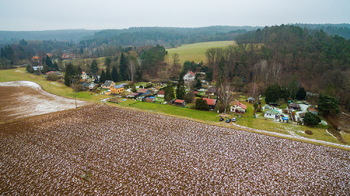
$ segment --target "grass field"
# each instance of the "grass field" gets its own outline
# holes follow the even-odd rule
[[[165,61],[171,64],[172,64],[172,56],[174,53],[178,53],[179,55],[180,60],[180,64],[183,65],[184,61],[190,61],[201,62],[201,61],[205,62],[206,60],[205,53],[207,49],[212,48],[220,48],[226,47],[226,46],[235,44],[235,42],[233,41],[215,41],[213,42],[206,42],[191,44],[182,45],[182,46],[175,48],[167,49],[168,53],[169,54],[165,57]]]

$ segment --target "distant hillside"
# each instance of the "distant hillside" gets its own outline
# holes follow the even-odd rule
[[[173,47],[178,46],[182,44],[188,44],[202,42],[215,41],[234,40],[235,36],[239,34],[258,29],[258,27],[242,26],[210,26],[212,27],[189,28],[165,27],[136,27],[127,29],[119,30],[105,30],[98,32],[92,37],[88,37],[80,42],[80,43],[86,47],[92,45],[97,46],[105,44],[116,46],[133,46],[154,45],[159,44],[169,48],[169,47]]]
[[[342,37],[346,39],[350,39],[350,24],[345,24],[345,23],[343,24],[295,24],[295,26],[298,26],[303,28],[312,29],[322,30],[326,33],[330,35],[337,35]]]
[[[89,36],[93,36],[95,32],[100,31],[98,30],[91,30],[77,29],[75,30],[58,30],[36,31],[0,31],[0,43],[15,43],[22,39],[27,40],[37,40],[41,41],[46,40],[65,41],[69,41],[78,42],[84,37]]]

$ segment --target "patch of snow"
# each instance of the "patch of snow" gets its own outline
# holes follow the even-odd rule
[[[50,83],[56,86],[61,87],[63,86],[54,82],[52,82]]]
[[[0,86],[17,87],[30,87],[35,89],[38,90],[42,89],[41,86],[36,83],[29,81],[13,81],[9,82],[4,82],[0,83]]]

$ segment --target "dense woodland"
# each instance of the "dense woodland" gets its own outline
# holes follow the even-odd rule
[[[283,25],[279,26],[267,27],[236,36],[237,46],[230,46],[224,49],[213,48],[208,50],[206,53],[208,64],[214,71],[214,79],[218,80],[223,77],[233,82],[237,88],[246,87],[246,91],[254,91],[254,93],[262,93],[269,85],[276,84],[289,89],[297,89],[302,86],[308,91],[319,93],[328,91],[330,95],[338,97],[341,103],[345,104],[349,100],[350,86],[350,41],[337,35],[332,36],[327,34],[322,30],[312,29],[304,29],[300,27],[291,25]],[[220,66],[220,61],[222,57],[224,64]],[[292,99],[296,96],[292,94]]]

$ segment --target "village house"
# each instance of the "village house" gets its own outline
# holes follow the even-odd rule
[[[217,89],[214,87],[209,87],[206,92],[206,94],[210,96],[214,96],[217,92]]]
[[[87,72],[82,72],[81,76],[80,74],[81,79],[86,80],[90,77],[85,73]]]
[[[140,89],[137,91],[139,94],[139,96],[145,96],[151,94],[151,91],[148,89]]]
[[[109,89],[113,86],[115,86],[115,83],[114,82],[110,80],[106,80],[104,84],[101,85],[102,88]]]
[[[126,96],[126,98],[137,98],[138,97],[140,93],[136,93],[138,92],[134,93],[131,93]]]
[[[203,100],[206,100],[208,105],[209,105],[210,110],[211,109],[215,109],[217,101],[216,99],[207,98],[203,98]]]
[[[165,92],[162,90],[158,92],[157,96],[160,98],[164,98]]]
[[[153,102],[155,102],[155,98],[151,97],[147,97],[146,99],[145,97],[145,102],[155,103]]]
[[[182,107],[186,105],[185,100],[177,99],[174,101],[174,105],[178,106],[182,106]]]
[[[123,92],[124,92],[124,85],[120,84],[121,85],[116,85],[111,87],[110,89],[110,93],[113,94],[119,94]]]
[[[273,109],[268,109],[264,111],[264,117],[268,118],[272,118],[275,119],[279,117],[280,113],[277,111]]]
[[[33,66],[33,70],[36,71],[43,70],[43,66]]]
[[[190,83],[188,82],[193,82],[195,78],[195,74],[191,71],[190,71],[186,74],[185,74],[183,78],[185,82]]]
[[[231,103],[232,104],[230,108],[230,111],[236,113],[245,113],[246,111],[247,106],[238,101]]]
[[[300,105],[296,103],[290,103],[289,106],[289,108],[296,110],[300,110]]]

